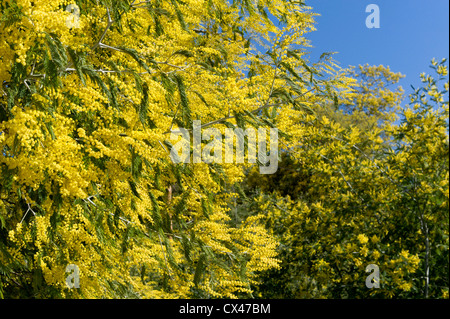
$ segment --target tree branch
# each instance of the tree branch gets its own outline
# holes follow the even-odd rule
[[[100,38],[91,48],[91,50],[95,50],[97,47],[101,46],[101,43],[106,35],[107,31],[109,30],[113,23],[113,21],[111,18],[109,8],[106,8],[108,17],[108,20],[107,25]]]

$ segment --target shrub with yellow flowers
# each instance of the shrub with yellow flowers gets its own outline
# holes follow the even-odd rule
[[[302,130],[302,126],[291,126],[298,116],[311,113],[314,103],[347,93],[354,81],[341,72],[336,72],[334,61],[323,59],[313,66],[306,60],[303,48],[310,45],[303,35],[314,29],[314,14],[300,1],[268,0],[249,1],[199,0],[144,1],[120,0],[105,1],[67,0],[1,0],[0,5],[0,169],[0,297],[77,298],[127,298],[230,297],[251,296],[261,271],[278,267],[275,239],[262,225],[260,218],[253,217],[238,223],[233,222],[230,203],[238,194],[235,185],[244,178],[243,170],[248,164],[173,163],[170,158],[170,132],[179,128],[191,128],[194,119],[223,131],[228,127],[277,127],[288,141],[287,129]],[[75,265],[79,276],[79,289],[68,284],[67,265]]]
[[[387,93],[384,83],[400,78],[384,67],[360,67],[368,83],[378,83],[378,88],[368,92],[365,80],[359,83],[363,88],[357,88],[337,107],[326,105],[316,109],[317,116],[313,118],[305,117],[301,120],[303,127],[296,147],[286,148],[279,164],[279,173],[258,179],[252,170],[243,186],[249,199],[241,202],[238,210],[244,216],[266,211],[265,224],[280,242],[279,250],[280,268],[263,272],[263,285],[258,288],[258,295],[267,298],[448,298],[449,282],[449,150],[448,119],[449,113],[448,88],[446,59],[439,62],[434,59],[430,64],[437,74],[421,76],[423,86],[410,93],[410,104],[402,108],[394,98],[387,104],[386,96],[396,97],[396,92]],[[365,271],[370,264],[379,268],[379,288],[367,288],[365,279],[371,274]],[[372,104],[360,104],[370,92],[379,101]]]

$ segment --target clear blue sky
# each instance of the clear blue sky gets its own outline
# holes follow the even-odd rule
[[[316,18],[316,31],[306,36],[312,41],[311,62],[315,62],[322,52],[335,51],[340,52],[333,57],[340,63],[341,67],[363,64],[390,66],[391,70],[395,72],[400,72],[406,76],[400,83],[408,94],[411,90],[410,84],[418,87],[420,83],[419,74],[423,72],[430,73],[429,63],[434,56],[439,61],[444,57],[449,59],[449,0],[315,0],[305,0],[306,5],[313,7],[315,12],[322,15]],[[371,13],[366,13],[366,7],[370,4],[377,4],[380,9],[380,29],[368,29],[365,22],[367,16]]]

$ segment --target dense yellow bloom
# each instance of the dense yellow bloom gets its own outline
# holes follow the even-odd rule
[[[369,239],[368,238],[367,236],[363,234],[359,234],[357,237],[358,241],[362,244],[363,244],[367,243]]]
[[[192,121],[217,122],[216,127],[223,130],[225,119],[229,125],[241,125],[241,116],[255,116],[276,89],[285,85],[287,80],[274,79],[279,72],[275,60],[287,60],[290,69],[308,77],[303,60],[291,51],[295,45],[308,43],[302,35],[313,28],[313,15],[307,7],[279,0],[257,2],[268,13],[286,22],[279,27],[264,17],[261,11],[223,1],[186,0],[180,1],[117,2],[19,0],[2,2],[2,19],[0,23],[0,82],[5,83],[0,96],[0,166],[9,183],[0,186],[0,213],[8,228],[7,252],[28,270],[24,283],[34,276],[42,282],[35,292],[35,296],[84,297],[141,297],[154,298],[195,296],[234,297],[251,293],[250,285],[257,285],[257,272],[279,267],[276,250],[278,244],[257,219],[250,219],[240,224],[231,225],[229,201],[235,196],[233,186],[242,180],[247,163],[241,165],[173,164],[169,158],[169,131],[178,127],[192,128]],[[65,281],[67,264],[77,265],[80,273],[80,290],[68,290]],[[267,65],[266,57],[255,55],[259,46],[255,40],[271,47],[274,62]],[[1,263],[15,265],[9,256],[0,254]],[[249,61],[254,67],[253,78],[247,77]],[[279,114],[291,109],[292,105],[282,104]],[[298,95],[309,89],[301,86],[299,91],[289,93]]]

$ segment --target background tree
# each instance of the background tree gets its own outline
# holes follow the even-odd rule
[[[246,184],[250,200],[242,203],[243,210],[267,212],[266,225],[280,240],[279,255],[282,261],[280,269],[267,271],[259,291],[260,296],[267,298],[358,298],[371,296],[385,298],[448,298],[448,102],[444,98],[448,91],[448,81],[440,85],[447,75],[445,60],[439,63],[432,60],[432,66],[437,72],[438,79],[422,74],[424,86],[410,95],[411,106],[400,109],[400,119],[395,123],[384,121],[362,131],[358,125],[345,125],[346,121],[338,120],[348,115],[334,114],[332,120],[325,116],[302,122],[305,126],[297,148],[286,149],[288,160],[280,163],[280,170],[285,176],[269,176],[259,184],[250,174]],[[370,264],[377,264],[381,272],[380,289],[366,289],[365,284],[365,267]]]

